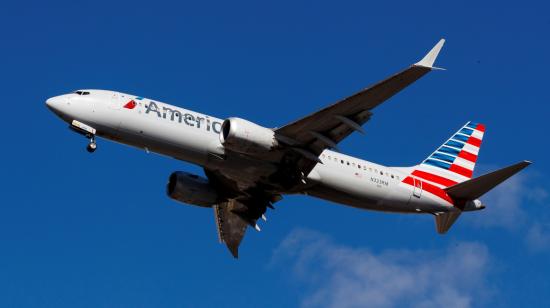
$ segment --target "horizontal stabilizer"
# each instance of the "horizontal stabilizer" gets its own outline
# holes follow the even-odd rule
[[[473,200],[477,199],[501,183],[531,164],[529,161],[524,161],[513,165],[478,177],[455,185],[447,188],[445,190],[449,196],[456,200]]]
[[[456,211],[454,212],[448,212],[435,214],[435,219],[437,232],[440,234],[445,234],[451,227],[458,218],[462,212],[463,211]]]

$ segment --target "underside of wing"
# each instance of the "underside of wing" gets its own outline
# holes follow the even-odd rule
[[[380,82],[336,103],[276,130],[276,134],[281,142],[285,143],[299,152],[304,160],[301,164],[302,170],[306,175],[317,162],[315,158],[324,150],[328,148],[335,148],[338,143],[355,131],[363,131],[361,126],[370,119],[373,109],[429,72],[434,69],[433,64],[445,40],[440,40],[428,54],[420,61],[406,69]]]
[[[247,227],[251,227],[257,231],[261,231],[258,225],[258,219],[266,220],[265,213],[268,207],[273,209],[273,204],[283,198],[279,195],[274,195],[259,186],[253,187],[246,190],[239,190],[238,185],[232,180],[224,176],[219,172],[211,170],[204,170],[212,184],[220,194],[222,201],[213,206],[215,219],[219,241],[225,243],[232,255],[238,259],[238,248],[245,234]]]
[[[219,241],[226,244],[232,255],[238,259],[238,248],[243,238],[248,226],[253,227],[257,232],[261,231],[257,223],[260,218],[266,220],[264,213],[267,207],[273,208],[270,201],[250,198],[242,199],[230,199],[213,206]]]

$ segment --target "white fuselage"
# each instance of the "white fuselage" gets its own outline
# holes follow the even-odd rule
[[[161,154],[219,171],[231,178],[238,179],[240,184],[245,186],[255,178],[257,174],[273,168],[271,164],[241,155],[223,160],[215,158],[223,154],[223,146],[218,138],[223,120],[217,118],[156,101],[117,92],[100,90],[90,90],[88,95],[81,95],[72,93],[51,98],[47,102],[48,107],[68,123],[77,120],[96,129],[97,135],[114,141]],[[397,168],[387,167],[333,151],[325,150],[320,157],[322,164],[318,163],[310,173],[302,190],[294,193],[301,193],[359,208],[383,211],[418,213],[430,213],[451,211],[455,208],[449,203],[421,190],[422,188],[404,184],[403,180],[411,174],[409,168]],[[132,100],[136,103],[132,108],[123,107]]]

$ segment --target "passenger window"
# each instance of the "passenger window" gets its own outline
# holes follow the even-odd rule
[[[344,164],[344,162],[345,161],[341,160],[341,164]]]
[[[350,164],[348,160],[347,163],[348,167]]]

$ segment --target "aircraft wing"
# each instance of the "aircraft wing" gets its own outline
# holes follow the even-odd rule
[[[423,59],[404,70],[353,95],[323,109],[282,127],[277,129],[276,133],[280,141],[293,147],[310,161],[305,163],[303,172],[307,174],[318,161],[311,161],[317,157],[327,148],[336,148],[338,143],[355,131],[364,132],[361,126],[370,119],[373,109],[423,76],[435,68],[433,64],[445,41],[441,39]]]

